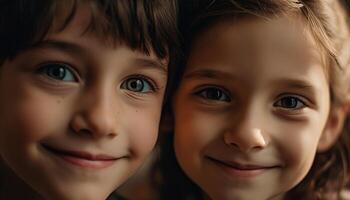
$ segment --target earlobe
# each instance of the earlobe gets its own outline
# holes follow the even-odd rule
[[[344,122],[347,116],[348,112],[348,105],[344,106],[342,106],[331,109],[327,122],[327,123],[320,138],[317,149],[317,152],[324,152],[330,149],[336,142],[342,132],[344,124]]]

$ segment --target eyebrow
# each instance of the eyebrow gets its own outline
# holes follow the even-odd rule
[[[32,46],[30,49],[34,49],[49,48],[58,49],[58,50],[72,53],[77,54],[77,52],[83,52],[84,50],[85,49],[81,46],[77,44],[69,42],[59,40],[55,40],[49,39],[51,40],[45,40],[38,43]]]
[[[317,103],[317,97],[316,99],[319,90],[317,87],[305,79],[306,80],[300,79],[284,78],[282,79],[278,79],[274,81],[271,83],[272,87],[288,88],[293,90],[302,91],[303,91],[304,94],[307,95],[309,101],[311,101],[315,106],[319,105]]]
[[[135,61],[134,60],[136,66],[140,66],[158,70],[165,74],[169,73],[168,72],[167,65],[164,64],[160,61],[155,59],[147,58],[136,58]]]
[[[234,75],[224,72],[218,70],[208,69],[202,69],[200,70],[195,70],[184,75],[184,79],[195,79],[197,78],[202,79],[200,78],[209,79],[231,79],[235,77]]]
[[[280,79],[274,80],[271,84],[271,85],[284,86],[286,86],[290,88],[298,89],[303,90],[307,90],[311,93],[313,94],[316,92],[317,88],[308,81],[306,80],[298,79],[286,78],[282,78],[284,79]]]
[[[84,51],[84,48],[78,44],[73,43],[59,40],[55,40],[51,39],[49,40],[45,40],[38,43],[29,48],[32,49],[50,48],[57,49],[61,51],[68,52],[74,54],[79,54]],[[163,72],[163,73],[167,73],[168,72],[167,65],[164,64],[160,61],[156,59],[146,58],[140,57],[142,58],[136,58],[135,60],[135,64],[141,66],[152,68],[154,68]]]
[[[241,79],[233,74],[228,73],[213,69],[202,69],[200,70],[195,70],[184,75],[184,79],[204,79],[223,80],[239,80]],[[307,80],[290,78],[278,78],[280,79],[273,80],[271,83],[272,86],[280,86],[292,88],[294,89],[305,90],[313,94],[315,94],[317,90],[317,88]]]

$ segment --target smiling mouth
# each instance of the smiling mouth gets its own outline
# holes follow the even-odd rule
[[[210,157],[207,156],[206,158],[216,165],[223,169],[225,172],[229,173],[229,175],[236,177],[240,177],[244,178],[255,177],[266,172],[266,171],[280,167],[278,166],[263,166],[259,165],[243,164],[231,161],[224,161],[220,160]]]
[[[102,154],[96,155],[87,152],[79,151],[73,151],[60,149],[44,144],[40,145],[52,155],[53,155],[61,161],[63,161],[68,164],[80,167],[80,168],[95,169],[101,169],[106,168],[114,164],[114,162],[121,158],[114,157],[107,155]]]

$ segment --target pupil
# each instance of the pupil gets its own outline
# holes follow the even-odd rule
[[[209,99],[220,99],[221,95],[222,95],[220,90],[214,89],[210,89],[207,94]]]
[[[138,91],[142,90],[143,86],[143,85],[142,81],[135,79],[133,81],[132,79],[129,83],[130,90],[131,89],[137,91]]]
[[[133,82],[131,82],[131,87],[133,88],[137,88],[137,82],[135,81]]]
[[[51,72],[53,76],[58,78],[63,79],[65,75],[65,69],[61,67],[55,67]]]
[[[282,103],[283,103],[283,106],[290,108],[292,108],[296,106],[296,100],[293,98],[288,98],[284,99]]]

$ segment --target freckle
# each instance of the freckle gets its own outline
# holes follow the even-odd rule
[[[59,104],[64,100],[63,96],[62,98],[57,99],[57,104]]]

